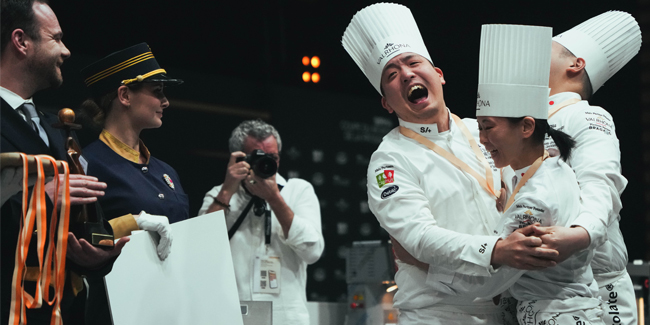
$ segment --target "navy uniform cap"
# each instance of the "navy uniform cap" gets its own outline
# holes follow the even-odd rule
[[[147,43],[141,43],[113,53],[93,63],[85,68],[81,71],[85,84],[88,88],[94,97],[98,97],[117,89],[120,85],[126,85],[139,82],[163,82],[167,84],[181,84],[183,81],[179,79],[172,79],[167,76],[165,70],[161,68],[152,53]]]

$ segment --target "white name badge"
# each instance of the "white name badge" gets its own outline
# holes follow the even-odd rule
[[[276,256],[256,256],[254,267],[254,293],[273,293],[280,294],[281,263],[280,258]]]

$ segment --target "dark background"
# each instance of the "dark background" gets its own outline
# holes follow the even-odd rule
[[[309,267],[308,300],[333,301],[345,299],[345,253],[353,240],[387,239],[366,205],[365,176],[367,161],[384,134],[397,124],[396,118],[381,108],[379,96],[341,46],[340,38],[355,12],[374,2],[353,0],[186,1],[114,0],[110,1],[52,0],[51,4],[65,33],[64,41],[73,54],[63,66],[64,84],[60,89],[45,91],[36,96],[36,102],[53,110],[65,107],[77,108],[86,95],[79,71],[86,65],[110,53],[141,42],[148,43],[161,66],[173,77],[184,79],[186,84],[165,90],[172,105],[166,110],[161,129],[143,131],[142,137],[153,155],[174,166],[191,201],[191,215],[196,215],[206,192],[223,181],[228,155],[227,140],[233,128],[243,120],[259,117],[273,124],[280,132],[284,144],[279,172],[286,177],[300,177],[313,183],[320,199],[326,248],[321,260]],[[400,1],[412,10],[434,62],[445,73],[445,100],[451,110],[462,117],[473,117],[477,82],[480,26],[487,23],[502,23],[553,26],[555,35],[607,10],[622,10],[632,13],[644,28],[648,18],[648,1],[562,1]],[[650,99],[643,84],[648,82],[648,55],[641,53],[598,91],[591,103],[607,108],[615,119],[621,145],[623,173],[630,182],[623,196],[622,227],[631,259],[648,259],[648,218],[645,204],[647,179],[645,161],[650,160],[650,152],[645,147],[650,137],[642,132],[650,117],[644,108]],[[319,55],[323,64],[317,69],[305,69],[300,60],[305,56]],[[303,82],[300,75],[306,70],[319,72],[323,79],[317,84]],[[97,133],[87,128],[81,135],[82,146],[97,138]]]

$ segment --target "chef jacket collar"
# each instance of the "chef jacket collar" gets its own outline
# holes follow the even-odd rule
[[[553,109],[553,108],[567,100],[575,98],[576,99],[582,100],[581,96],[577,93],[573,92],[562,92],[553,95],[549,97],[549,110]]]
[[[448,131],[440,132],[438,130],[437,123],[429,124],[425,124],[408,122],[401,119],[399,119],[399,125],[407,128],[429,139],[439,139],[449,134],[451,130],[455,127],[455,125],[451,116],[451,113],[448,108],[449,129]]]
[[[516,184],[520,184],[519,183],[523,177],[523,176],[528,170],[532,165],[533,164],[530,165],[525,167],[514,171],[515,172],[515,176],[517,179],[517,180]],[[510,192],[510,193],[514,190],[515,184],[510,184],[507,182],[503,182],[506,183],[508,187],[512,187],[513,188],[509,188]]]

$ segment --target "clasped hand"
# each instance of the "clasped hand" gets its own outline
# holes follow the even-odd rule
[[[574,228],[556,227],[540,227],[538,223],[516,230],[504,239],[499,239],[493,249],[491,263],[495,267],[505,265],[524,270],[539,270],[554,266],[573,254],[577,250],[584,245],[584,238],[580,234],[580,230]],[[428,265],[419,261],[403,248],[397,240],[391,237],[395,254],[402,262],[416,266],[424,270],[428,269]],[[567,234],[573,235],[571,238]],[[578,248],[571,248],[573,246]]]

